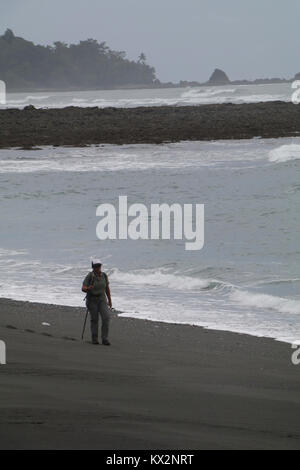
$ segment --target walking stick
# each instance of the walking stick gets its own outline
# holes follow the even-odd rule
[[[85,330],[86,324],[88,313],[88,309],[87,307],[86,312],[85,318],[84,322],[82,334],[81,339],[83,340]]]

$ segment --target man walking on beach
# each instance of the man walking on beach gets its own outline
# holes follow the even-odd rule
[[[83,282],[82,289],[87,295],[87,307],[90,313],[92,342],[94,344],[99,344],[98,337],[99,314],[101,315],[102,323],[101,334],[102,340],[102,344],[108,346],[110,345],[108,338],[110,315],[108,305],[111,309],[112,303],[108,279],[107,274],[101,271],[102,263],[98,260],[92,260],[92,266],[93,270],[86,276]]]

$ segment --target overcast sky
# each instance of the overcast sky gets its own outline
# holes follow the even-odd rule
[[[231,79],[271,77],[291,77],[300,71],[300,30],[299,26],[300,10],[300,0],[83,0],[0,0],[0,34],[10,27],[16,35],[40,44],[51,44],[57,40],[69,43],[89,38],[106,41],[108,46],[116,50],[125,50],[130,59],[136,59],[142,50],[145,54],[149,63],[155,67],[159,79],[163,81],[195,80],[205,81],[216,67],[221,68],[226,71]]]

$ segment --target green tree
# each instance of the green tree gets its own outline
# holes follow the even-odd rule
[[[115,51],[109,48],[105,42],[99,42],[91,38],[78,43],[69,45],[63,42],[57,41],[51,46],[36,45],[31,42],[17,36],[8,28],[2,37],[0,35],[0,79],[5,80],[9,91],[18,88],[28,89],[43,88],[67,88],[71,87],[90,88],[113,87],[127,85],[136,85],[151,84],[156,82],[155,69],[147,64],[145,54],[141,53],[136,62],[126,59],[126,51]]]

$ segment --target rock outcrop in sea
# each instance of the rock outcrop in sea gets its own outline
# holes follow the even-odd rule
[[[220,69],[215,69],[208,82],[211,85],[225,85],[230,83],[230,81],[228,77],[225,72]]]

